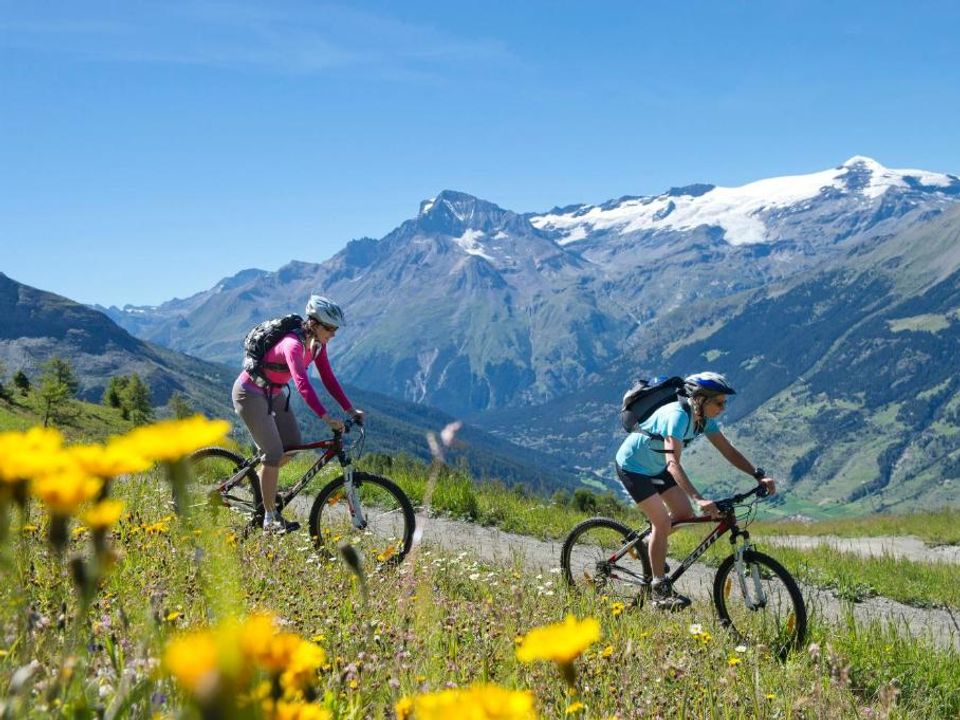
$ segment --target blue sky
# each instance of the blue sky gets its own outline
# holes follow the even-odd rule
[[[275,269],[292,259],[320,262],[357,236],[381,237],[416,212],[420,201],[445,189],[460,189],[516,211],[540,211],[569,203],[598,202],[628,194],[651,194],[696,181],[732,186],[764,177],[823,170],[861,153],[888,165],[960,174],[960,49],[960,3],[948,2],[561,2],[358,2],[346,4],[277,0],[0,2],[0,270],[16,280],[84,302],[150,304],[193,294],[246,267]]]

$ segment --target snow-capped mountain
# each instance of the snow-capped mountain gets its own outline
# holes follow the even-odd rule
[[[252,324],[268,316],[299,310],[309,293],[323,291],[346,306],[349,324],[330,349],[340,375],[354,384],[463,415],[499,408],[535,405],[578,389],[615,360],[631,354],[637,339],[648,340],[647,328],[666,313],[679,308],[696,316],[718,301],[829,264],[916,225],[922,225],[960,201],[960,180],[954,176],[915,170],[889,170],[873,160],[857,156],[837,168],[808,175],[763,180],[733,189],[697,184],[648,198],[623,198],[600,205],[568,207],[541,214],[520,214],[461,192],[445,191],[421,203],[416,215],[382,238],[353,240],[337,255],[321,263],[293,262],[273,274],[253,271],[223,282],[211,291],[149,311],[111,312],[111,316],[133,332],[182,351],[237,365],[242,337]]]
[[[909,204],[911,194],[922,195],[926,201],[937,196],[953,199],[960,197],[960,180],[957,176],[910,169],[901,170],[887,169],[871,158],[855,156],[836,168],[811,174],[770,178],[732,188],[707,185],[696,185],[675,189],[661,195],[650,197],[631,197],[600,205],[582,205],[530,216],[531,223],[540,230],[555,231],[560,245],[571,244],[597,233],[633,234],[647,232],[690,231],[703,225],[723,230],[723,240],[732,245],[769,243],[784,239],[776,218],[811,210],[820,205],[843,201],[872,206],[889,191],[905,197]]]

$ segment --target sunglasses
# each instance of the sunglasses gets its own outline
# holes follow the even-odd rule
[[[330,333],[335,333],[338,329],[338,327],[333,325],[318,321],[318,324],[325,330]]]

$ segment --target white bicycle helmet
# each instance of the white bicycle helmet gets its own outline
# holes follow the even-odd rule
[[[346,325],[343,312],[339,305],[333,301],[325,297],[318,295],[311,295],[307,303],[305,311],[305,315],[319,322],[339,328]]]
[[[691,375],[685,378],[685,389],[688,396],[691,396],[698,391],[705,391],[709,394],[715,394],[732,395],[737,393],[722,374],[706,371]]]

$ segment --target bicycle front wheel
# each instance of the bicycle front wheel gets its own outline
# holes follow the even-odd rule
[[[807,622],[806,608],[799,587],[787,570],[773,558],[755,551],[748,550],[743,553],[742,569],[737,566],[735,554],[728,557],[719,565],[714,581],[713,598],[721,623],[736,635],[738,641],[767,647],[774,656],[784,659],[791,650],[801,648],[806,636]]]
[[[241,456],[227,449],[218,447],[208,447],[195,451],[189,458],[195,478],[195,487],[191,488],[191,504],[195,506],[209,504],[220,504],[248,517],[252,524],[262,525],[264,511],[261,498],[259,477],[253,468],[249,468],[241,480],[231,487],[225,487],[225,483],[237,473],[244,461]]]
[[[577,525],[568,535],[563,544],[561,552],[561,566],[564,577],[568,584],[576,588],[593,591],[623,602],[632,602],[649,588],[650,568],[645,546],[638,543],[632,546],[618,559],[613,558],[627,545],[633,530],[611,518],[592,518]]]
[[[364,518],[363,528],[355,524],[346,493],[344,476],[340,476],[322,488],[312,505],[309,521],[309,531],[317,547],[333,553],[341,543],[350,543],[366,562],[374,565],[400,563],[412,547],[415,524],[415,517],[412,505],[402,490],[391,479],[355,470],[353,474],[353,483]]]

